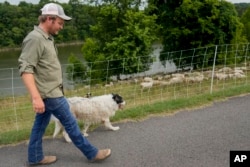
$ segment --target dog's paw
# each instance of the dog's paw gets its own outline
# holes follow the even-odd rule
[[[65,132],[63,132],[63,135],[67,143],[71,143],[72,142],[67,133]]]
[[[119,130],[120,129],[118,125],[117,127],[113,127],[112,130],[115,131]]]
[[[67,138],[69,139],[65,139],[67,143],[72,143],[71,139]]]
[[[89,135],[87,133],[83,133],[84,137],[88,137]]]

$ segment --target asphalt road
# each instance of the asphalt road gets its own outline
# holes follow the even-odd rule
[[[88,139],[99,148],[103,148],[108,147],[112,149],[112,154],[110,158],[101,163],[91,163],[71,144],[65,143],[62,138],[44,140],[44,148],[45,154],[56,155],[59,160],[54,164],[48,166],[51,167],[81,167],[85,166],[98,167],[186,167],[229,167],[229,156],[230,150],[250,150],[250,95],[232,98],[222,102],[217,102],[207,107],[190,111],[181,111],[173,115],[168,116],[154,117],[138,122],[134,122],[118,123],[120,130],[115,132],[106,130],[102,126],[90,133]],[[24,143],[14,146],[7,146],[0,148],[0,167],[23,167],[27,157],[27,145]]]

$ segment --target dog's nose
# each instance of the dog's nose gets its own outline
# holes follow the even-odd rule
[[[119,104],[119,107],[121,110],[126,103],[124,100],[123,102]]]

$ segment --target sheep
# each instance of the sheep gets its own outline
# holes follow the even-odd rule
[[[219,80],[224,80],[228,78],[230,76],[228,74],[222,73],[216,73],[215,75],[215,79],[216,78]]]
[[[235,77],[238,78],[245,78],[246,76],[246,75],[239,73],[235,73]]]
[[[166,81],[161,81],[160,84],[161,86],[170,85],[170,82]]]
[[[187,83],[192,82],[190,83],[199,82],[201,83],[203,81],[204,77],[204,75],[202,74],[195,76],[190,76],[185,79],[185,80]]]
[[[169,83],[172,84],[182,83],[185,79],[184,75],[179,75],[179,77],[174,77],[169,80]]]
[[[195,78],[195,82],[202,82],[204,78],[204,75],[201,74],[201,75],[194,77]]]
[[[160,85],[162,81],[157,80],[153,80],[153,85]]]
[[[203,73],[207,80],[208,79],[212,78],[212,76],[213,72],[210,70],[206,71],[203,72]]]
[[[238,70],[242,70],[246,71],[248,69],[245,67],[236,67],[233,69]]]
[[[110,84],[105,84],[105,87],[110,87],[114,85],[113,82],[110,82]]]
[[[243,70],[239,69],[236,69],[235,67],[234,73],[237,73],[244,74]]]
[[[171,77],[172,76],[168,74],[163,77],[165,79],[170,79]]]
[[[182,78],[186,76],[184,74],[176,73],[171,75],[173,76],[171,77],[178,77]]]
[[[146,89],[150,89],[153,85],[153,81],[151,82],[141,82],[140,84],[142,88],[142,90],[148,88]]]
[[[153,79],[149,77],[145,77],[144,80],[146,82],[152,82],[153,80]]]
[[[220,69],[219,68],[218,72],[231,72],[233,70],[229,67],[224,67]]]

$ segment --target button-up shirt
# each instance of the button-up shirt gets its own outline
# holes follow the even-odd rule
[[[19,66],[19,71],[21,76],[23,72],[24,73],[30,73],[34,74],[35,82],[39,92],[42,98],[50,98],[59,97],[63,96],[62,87],[62,71],[60,63],[58,58],[58,54],[57,49],[54,44],[54,40],[53,36],[46,34],[42,29],[37,26],[35,26],[33,31],[28,34],[23,41],[21,54],[18,60]]]

